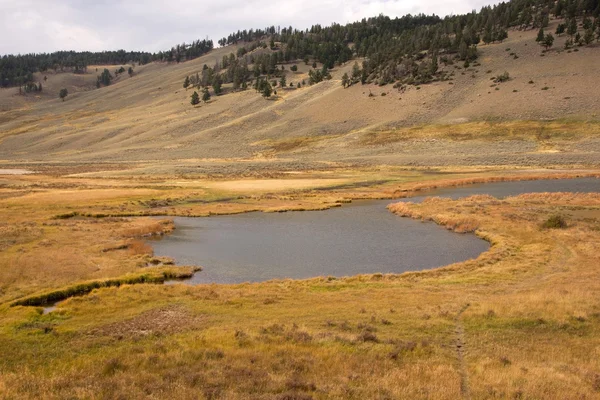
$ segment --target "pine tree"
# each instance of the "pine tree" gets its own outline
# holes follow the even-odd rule
[[[564,23],[559,23],[561,24],[558,24],[556,29],[555,34],[559,35],[559,36],[564,33],[566,28]]]
[[[572,38],[577,32],[577,23],[575,18],[573,18],[569,20],[567,27],[567,34],[571,36]]]
[[[585,31],[583,39],[585,43],[586,44],[588,45],[592,43],[594,39],[594,31],[590,28],[589,28]]]
[[[189,76],[186,76],[183,84],[183,89],[184,87],[187,91],[188,86],[189,88],[190,82]]]
[[[502,41],[508,38],[508,34],[506,30],[504,29],[500,29],[497,34],[496,39],[497,40],[500,42],[504,42]]]
[[[343,87],[346,88],[348,86],[350,86],[350,81],[347,73],[344,73],[343,77],[341,82]]]
[[[262,92],[262,96],[266,98],[272,97],[271,96],[272,92],[272,88],[268,81],[263,81],[265,82],[263,85]]]
[[[202,100],[206,103],[210,100],[211,96],[207,87],[205,87],[203,91],[203,93]]]
[[[552,34],[548,33],[545,37],[543,43],[546,48],[547,49],[548,49],[552,46],[554,42],[554,38]]]
[[[355,62],[353,66],[352,73],[352,83],[356,83],[359,81],[361,77],[361,73],[360,68],[358,64],[358,62]]]
[[[438,64],[438,54],[436,50],[432,55],[432,57],[430,67],[430,74],[433,75],[437,73],[439,67]]]
[[[280,86],[283,88],[287,87],[286,86],[286,78],[285,74],[283,74],[280,79]]]
[[[491,25],[489,25],[486,28],[482,39],[485,44],[488,44],[492,42],[493,40],[492,29]]]
[[[461,60],[466,60],[468,55],[468,46],[466,42],[463,37],[460,43],[459,48],[459,56]]]
[[[68,90],[65,88],[64,88],[59,91],[59,97],[62,99],[63,103],[68,94]]]
[[[130,66],[128,69],[128,73],[130,77],[132,76],[134,72],[132,67]]]
[[[195,90],[191,96],[191,105],[194,106],[200,103],[200,99],[198,94]]]
[[[212,84],[215,95],[219,96],[222,92],[222,84],[220,76],[218,74],[214,76]]]
[[[536,40],[536,42],[543,44],[545,37],[545,36],[543,28],[540,28],[537,35]]]

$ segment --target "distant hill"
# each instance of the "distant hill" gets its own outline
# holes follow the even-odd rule
[[[451,165],[470,153],[473,157],[472,164],[490,163],[504,152],[515,156],[515,163],[568,164],[595,162],[600,146],[596,128],[600,110],[596,86],[598,80],[600,19],[591,16],[598,13],[598,2],[531,2],[513,1],[465,15],[443,18],[420,16],[391,19],[382,16],[342,26],[318,27],[302,31],[291,28],[237,32],[219,42],[226,45],[184,62],[125,63],[116,65],[88,65],[77,73],[51,70],[31,73],[33,81],[43,84],[42,91],[20,92],[17,87],[0,89],[0,160],[76,161],[127,161],[193,159],[276,159],[290,156],[307,160],[391,163],[406,165]],[[189,99],[194,91],[211,95],[209,101],[192,106]],[[100,85],[97,78],[106,69],[112,78]],[[485,140],[487,144],[467,145],[464,139]],[[69,90],[64,102],[57,97],[62,88]],[[267,84],[273,93],[268,99],[263,96]],[[552,35],[552,44],[544,43],[548,34]],[[544,41],[537,41],[541,29]]]

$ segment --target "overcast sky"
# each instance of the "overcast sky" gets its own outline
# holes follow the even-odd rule
[[[11,54],[35,52],[49,52],[57,50],[87,50],[96,51],[117,49],[155,51],[168,49],[174,44],[210,37],[216,43],[218,39],[234,31],[253,28],[261,28],[272,25],[291,26],[303,30],[314,24],[328,25],[333,22],[344,24],[382,13],[391,17],[420,13],[444,15],[464,13],[495,2],[490,0],[280,0],[275,2],[260,0],[143,0],[0,0],[0,54]]]

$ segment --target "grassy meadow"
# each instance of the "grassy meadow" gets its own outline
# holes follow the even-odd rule
[[[154,257],[146,238],[170,233],[174,226],[167,216],[204,216],[252,211],[315,210],[338,206],[352,199],[401,197],[430,188],[490,181],[592,175],[594,171],[453,170],[423,171],[388,168],[377,170],[300,173],[278,186],[268,179],[205,180],[176,177],[146,179],[57,175],[15,175],[0,178],[0,399],[36,398],[329,399],[583,398],[592,399],[600,395],[600,194],[527,194],[500,200],[484,195],[455,200],[432,198],[420,204],[404,203],[389,206],[390,212],[439,224],[458,232],[473,232],[492,243],[490,250],[476,259],[433,270],[394,275],[377,274],[340,278],[329,277],[233,285],[161,285],[162,280],[190,274],[195,266],[176,266],[168,259]],[[66,294],[79,294],[58,303],[56,311],[45,314],[41,305]],[[555,229],[543,224],[556,215],[567,225]]]

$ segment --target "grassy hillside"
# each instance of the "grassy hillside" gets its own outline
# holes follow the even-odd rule
[[[463,131],[469,132],[472,148],[465,150],[475,156],[470,164],[562,165],[597,164],[600,143],[596,136],[600,107],[595,85],[600,54],[596,44],[565,51],[562,45],[568,36],[558,37],[552,50],[544,53],[535,40],[536,32],[511,30],[506,42],[479,46],[479,65],[465,69],[459,64],[440,67],[453,75],[452,79],[400,90],[390,86],[354,85],[344,90],[341,85],[341,76],[352,69],[353,61],[334,69],[331,80],[298,89],[279,90],[275,98],[267,100],[251,89],[233,93],[225,84],[225,95],[213,97],[209,103],[194,107],[188,103],[192,92],[181,87],[185,76],[201,71],[203,64],[211,65],[237,49],[232,46],[218,49],[200,58],[180,64],[153,63],[136,67],[134,77],[123,75],[110,86],[93,90],[96,74],[94,66],[88,69],[88,75],[50,74],[41,96],[19,96],[14,89],[0,89],[0,159],[50,161],[126,161],[231,158],[258,159],[296,158],[311,161],[339,161],[420,165],[454,165],[458,163],[453,149],[465,145],[456,143]],[[309,67],[300,61],[296,73],[286,69],[287,82],[306,81]],[[409,128],[435,124],[435,139],[425,140]],[[70,94],[64,103],[56,96],[60,87],[68,87]],[[490,79],[507,71],[510,81],[496,84]],[[559,142],[567,133],[575,131],[566,147]],[[544,124],[550,120],[558,121],[548,131]],[[514,120],[523,121],[518,127],[506,124]],[[488,133],[507,131],[511,134],[494,136]],[[497,154],[505,154],[508,159],[494,160]],[[558,21],[552,21],[548,30],[553,31]],[[440,142],[445,151],[435,148]]]

